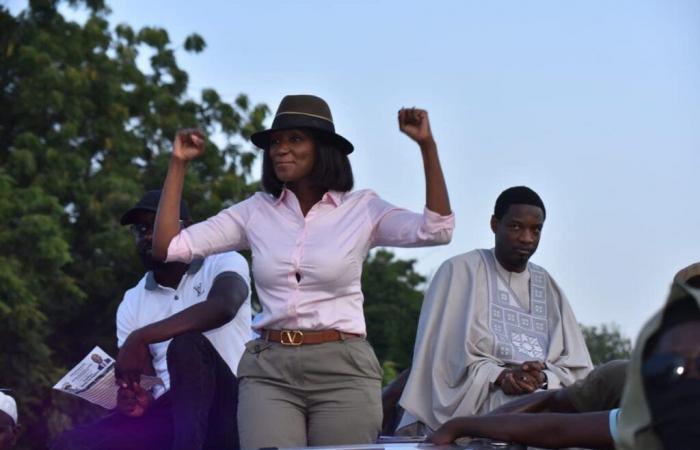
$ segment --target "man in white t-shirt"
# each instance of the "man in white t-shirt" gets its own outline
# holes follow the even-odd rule
[[[238,448],[236,370],[246,342],[250,339],[251,312],[250,305],[249,271],[246,259],[234,252],[222,253],[186,264],[156,262],[151,257],[152,231],[161,191],[148,191],[135,207],[126,212],[121,219],[122,225],[131,225],[138,253],[148,271],[135,287],[126,292],[117,312],[117,337],[120,350],[115,367],[119,388],[117,411],[88,426],[79,427],[63,434],[54,445],[54,449],[132,449],[171,448],[175,449]],[[140,388],[139,381],[141,373],[155,375],[163,379],[164,385],[150,392]],[[180,216],[184,227],[190,224],[190,217],[183,203]]]

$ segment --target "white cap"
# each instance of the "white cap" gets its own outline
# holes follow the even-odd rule
[[[0,391],[0,411],[4,412],[11,417],[16,425],[18,419],[16,403],[14,399],[11,396],[7,395]]]

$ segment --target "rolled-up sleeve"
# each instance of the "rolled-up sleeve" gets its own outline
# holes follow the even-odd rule
[[[167,253],[166,262],[178,261],[183,262],[189,262],[194,258],[202,258],[211,254],[234,250],[243,250],[249,248],[245,227],[251,210],[255,205],[255,196],[221,211],[216,215],[202,222],[195,224],[180,231],[170,242]]]
[[[375,196],[369,203],[370,218],[375,223],[371,244],[375,246],[415,247],[448,244],[451,240],[455,224],[454,213],[444,216],[425,208],[422,215],[395,206]]]

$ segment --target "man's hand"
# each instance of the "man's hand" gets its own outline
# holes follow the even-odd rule
[[[151,393],[145,390],[139,385],[139,384],[135,383],[127,387],[120,387],[118,391],[117,402],[117,410],[121,413],[129,417],[137,418],[142,416],[153,401],[153,397]]]
[[[140,376],[144,368],[151,363],[151,357],[148,346],[142,339],[138,329],[129,335],[119,351],[115,364],[115,377],[119,385],[123,387],[131,386],[140,382]]]
[[[177,132],[175,139],[172,157],[183,162],[187,162],[196,159],[204,153],[205,147],[205,138],[202,132],[196,129],[184,129]]]
[[[535,391],[536,387],[529,377],[522,378],[516,378],[512,369],[504,369],[504,370],[496,381],[496,385],[500,387],[503,392],[508,395],[521,395],[530,393]]]
[[[428,436],[428,441],[436,445],[450,445],[459,437],[455,428],[455,420],[450,420],[442,425],[434,432]]]
[[[525,363],[503,370],[497,379],[495,384],[501,388],[506,395],[519,395],[528,394],[533,392],[540,388],[546,379],[543,371],[546,367],[543,362],[535,361],[527,361]]]
[[[513,367],[513,372],[516,380],[524,381],[528,378],[529,384],[534,382],[535,390],[540,388],[546,380],[546,376],[544,372],[546,366],[543,362],[537,361],[526,361],[519,366]]]
[[[403,108],[398,113],[398,117],[399,127],[401,131],[422,146],[433,142],[433,136],[430,127],[428,115],[427,111],[414,108],[407,109]]]

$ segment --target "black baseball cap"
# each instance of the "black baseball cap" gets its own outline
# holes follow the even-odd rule
[[[146,211],[157,212],[159,202],[161,194],[161,189],[157,190],[153,190],[146,192],[135,206],[122,215],[120,222],[122,225],[133,224],[135,214],[139,211]],[[184,201],[180,201],[180,220],[191,220],[187,206]]]

